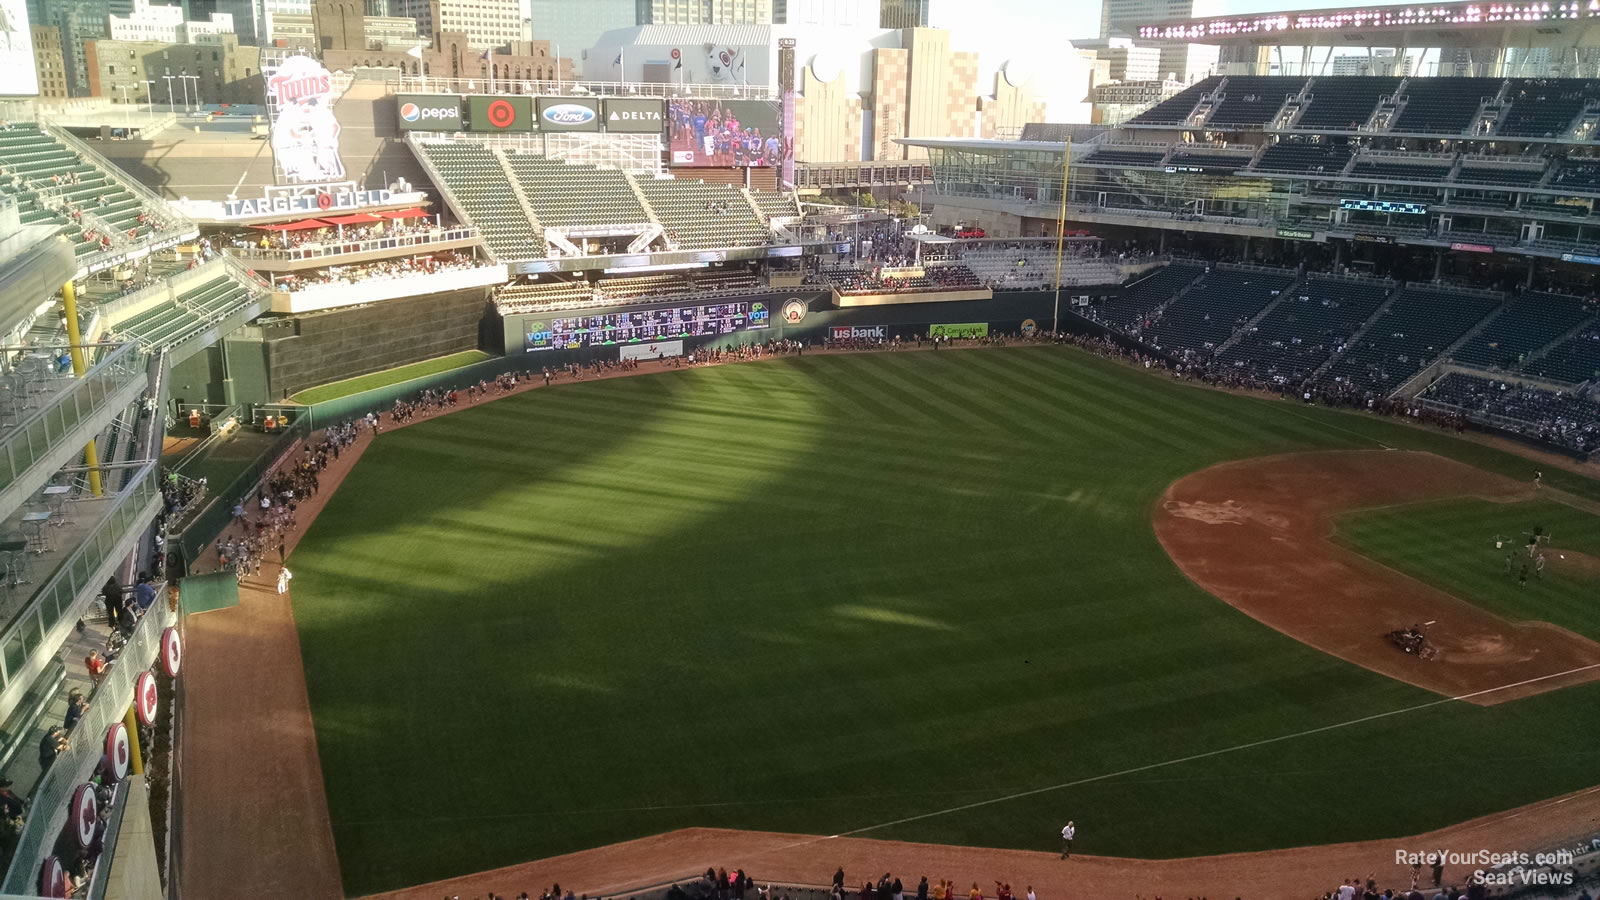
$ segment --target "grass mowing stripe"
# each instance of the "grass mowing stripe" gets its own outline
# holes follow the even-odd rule
[[[1180,473],[1224,459],[1293,447],[1350,446],[1351,437],[1284,414],[1294,408],[1187,388],[1066,349],[797,358],[556,387],[515,396],[379,437],[296,551],[295,615],[346,891],[357,895],[694,825],[831,833],[1172,758],[1177,749],[1226,747],[1415,703],[1423,692],[1337,661],[1268,629],[1194,587],[1167,559],[1149,529],[1149,499]],[[1552,761],[1592,752],[1600,694],[1584,687],[1489,709],[1426,709],[1412,719],[1319,738],[1315,753],[1283,744],[1089,785],[897,826],[874,835],[1044,849],[1063,809],[1095,823],[1095,852],[1140,856],[1186,855],[1409,833],[1578,787],[1582,767],[1484,761],[1478,746],[1513,746],[1533,732]],[[428,797],[368,789],[375,779],[411,779],[428,775]],[[1143,438],[1169,410],[1184,412],[1167,446]],[[1480,736],[1474,744],[1407,741],[1417,731]],[[985,410],[985,418],[931,410],[929,396]]]

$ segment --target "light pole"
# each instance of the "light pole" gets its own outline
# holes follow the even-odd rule
[[[173,92],[173,80],[175,76],[168,74],[161,76],[166,80],[169,91],[169,113],[175,112],[175,106]]]
[[[188,92],[188,80],[189,76],[187,74],[183,74],[178,76],[182,84],[185,98],[185,112],[187,113],[191,111]]]
[[[187,80],[192,79],[195,83],[195,89],[194,104],[196,109],[201,106],[201,98],[199,90],[199,83],[200,77],[197,75],[184,75],[183,78]],[[187,87],[186,89],[186,104],[187,102]]]
[[[146,79],[142,81],[147,87],[146,95],[147,115],[148,120],[152,126],[154,122],[153,105],[153,89],[154,81],[150,79]]]
[[[125,130],[131,130],[131,123],[127,109],[127,105],[129,102],[129,97],[128,92],[131,88],[126,84],[119,84],[115,86],[118,90],[122,91],[124,104],[124,122]]]

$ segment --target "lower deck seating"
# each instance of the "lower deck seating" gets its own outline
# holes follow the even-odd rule
[[[1574,384],[1600,379],[1600,324],[1588,328],[1552,348],[1540,358],[1527,363],[1523,367],[1523,371],[1538,377]]]
[[[1145,329],[1144,340],[1161,349],[1209,355],[1275,299],[1295,281],[1294,273],[1287,271],[1276,273],[1215,269],[1204,275],[1191,291],[1166,307]]]
[[[1528,355],[1564,334],[1594,314],[1598,310],[1578,297],[1530,292],[1521,296],[1495,318],[1485,329],[1455,351],[1453,355],[1456,361],[1478,366],[1507,368],[1517,365]]]
[[[1310,377],[1335,354],[1380,307],[1389,295],[1391,287],[1380,282],[1313,278],[1296,289],[1244,336],[1220,355],[1218,360],[1227,365],[1246,370],[1259,379],[1280,384],[1298,384]]]
[[[1127,286],[1120,296],[1109,298],[1091,312],[1096,319],[1121,330],[1136,333],[1141,330],[1151,313],[1193,283],[1205,273],[1207,267],[1194,263],[1172,263]]]
[[[1450,405],[1469,413],[1492,418],[1492,423],[1501,428],[1509,428],[1538,439],[1584,453],[1600,450],[1600,404],[1578,393],[1552,391],[1533,386],[1524,386],[1459,372],[1450,372],[1422,392],[1422,398]]]
[[[1399,387],[1500,306],[1500,297],[1451,292],[1447,289],[1421,289],[1407,288],[1399,294],[1394,303],[1377,318],[1359,340],[1352,343],[1328,371],[1327,377],[1355,389],[1377,395],[1386,395]]]
[[[184,343],[210,327],[245,309],[252,298],[251,289],[230,277],[222,277],[185,292],[172,301],[159,304],[112,325],[113,333],[130,335],[147,348],[172,347]]]

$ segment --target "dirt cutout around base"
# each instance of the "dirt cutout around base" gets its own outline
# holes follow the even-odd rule
[[[1428,453],[1377,450],[1299,453],[1224,463],[1187,476],[1170,485],[1153,513],[1155,534],[1179,568],[1201,587],[1264,624],[1343,660],[1452,698],[1490,705],[1600,678],[1600,644],[1546,622],[1513,623],[1332,542],[1333,516],[1350,511],[1457,497],[1475,497],[1503,503],[1534,497],[1532,487]],[[1388,631],[1432,621],[1427,637],[1441,652],[1426,661],[1400,651],[1387,640]],[[1569,563],[1583,564],[1568,550]]]

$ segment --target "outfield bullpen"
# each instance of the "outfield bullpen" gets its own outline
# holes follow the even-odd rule
[[[1600,686],[1588,683],[1492,706],[1437,702],[1439,695],[1344,662],[1243,615],[1184,576],[1157,540],[1150,519],[1169,484],[1222,461],[1303,450],[1421,448],[1526,481],[1528,461],[1429,431],[1184,386],[1066,348],[810,357],[539,390],[383,436],[344,483],[294,554],[294,603],[344,884],[351,894],[402,886],[695,824],[1048,850],[1063,817],[1077,818],[1089,853],[1169,857],[1407,834],[1594,784]],[[1025,792],[1415,707],[1408,713],[1057,791]],[[1545,484],[1600,497],[1600,484],[1549,470]],[[1026,793],[1016,798],[881,828],[886,823]]]

